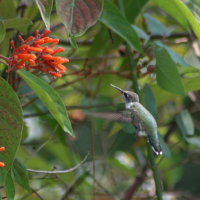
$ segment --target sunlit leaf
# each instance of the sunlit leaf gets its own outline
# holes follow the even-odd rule
[[[155,44],[160,47],[164,48],[168,53],[170,55],[174,62],[182,66],[188,66],[188,65],[183,58],[179,55],[166,45],[159,41],[155,41]]]
[[[132,27],[135,31],[137,33],[138,37],[147,41],[149,40],[149,36],[141,29],[138,27],[134,25],[132,25]]]
[[[194,126],[191,115],[189,113],[187,110],[184,110],[176,116],[176,121],[180,130],[181,130],[182,135],[185,137],[185,136],[189,136],[194,134]]]
[[[7,29],[12,29],[10,28],[15,29],[16,29],[20,31],[21,30],[22,30],[30,25],[32,25],[32,21],[30,19],[26,18],[13,18],[4,20],[3,21],[5,25],[6,30]]]
[[[49,111],[52,115],[57,121],[63,129],[63,130],[67,132],[71,135],[73,135],[73,132],[70,121],[67,114],[65,105],[64,104],[57,92],[51,87],[43,80],[39,78],[31,73],[27,71],[22,70],[18,70],[18,74],[19,74],[21,78],[23,78],[25,82],[29,85],[36,94],[48,109]]]
[[[90,27],[95,24],[99,17],[101,13],[102,9],[103,1],[101,0],[56,0],[56,7],[58,15],[59,15],[62,22],[65,26],[69,35],[73,35],[73,36],[82,34]]]
[[[156,48],[154,54],[155,52],[156,62],[156,71],[157,81],[160,87],[170,92],[177,94],[184,95],[185,93],[182,82],[177,70],[176,65],[168,53],[164,48]]]
[[[123,39],[133,48],[138,51],[141,52],[140,42],[138,37],[135,31],[131,26],[129,23],[123,16],[114,4],[113,5],[110,1],[106,0],[104,3],[104,7],[102,15],[100,19],[100,21],[104,24]]]
[[[184,138],[188,143],[193,145],[197,147],[198,148],[200,148],[200,137],[184,137]]]
[[[192,91],[199,90],[200,88],[199,79],[200,81],[200,76],[195,76],[197,77],[189,78],[185,78],[183,81],[184,86],[187,92]]]
[[[154,0],[160,7],[170,15],[176,19],[181,25],[188,29],[191,27],[193,30],[196,36],[200,39],[200,29],[199,24],[195,17],[194,17],[192,13],[182,1],[178,0],[172,0],[168,1],[164,0]]]
[[[16,17],[16,13],[17,15],[15,4],[14,5],[13,0],[1,0],[0,3],[0,16],[5,19],[9,18],[13,18]]]
[[[153,34],[158,35],[165,36],[169,36],[171,33],[162,23],[148,14],[144,14],[144,17],[147,23],[148,28],[149,32],[153,35]]]
[[[35,0],[37,5],[39,9],[43,20],[47,29],[50,29],[50,20],[51,12],[53,4],[53,0]]]
[[[0,180],[1,184],[4,184],[6,175],[12,166],[16,153],[17,150],[21,140],[21,136],[23,124],[22,112],[19,100],[16,94],[13,90],[12,88],[4,79],[0,78],[0,125],[0,147],[5,147],[5,151],[0,152],[0,161],[4,162],[6,166],[5,167],[0,169]]]

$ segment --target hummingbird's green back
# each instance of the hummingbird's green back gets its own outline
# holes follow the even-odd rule
[[[146,133],[150,143],[155,149],[155,151],[161,151],[159,143],[158,135],[157,130],[157,124],[154,118],[150,112],[145,108],[144,109],[143,105],[138,102],[134,102],[131,107],[130,110],[134,110],[133,111],[132,115],[133,123],[139,123],[141,124],[143,129]]]

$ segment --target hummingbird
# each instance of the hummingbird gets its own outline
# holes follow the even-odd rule
[[[159,142],[157,130],[157,124],[155,119],[152,115],[139,101],[139,96],[135,93],[131,91],[122,90],[122,89],[112,84],[111,85],[111,86],[119,91],[123,94],[125,101],[125,105],[126,111],[121,114],[124,115],[120,117],[119,114],[116,118],[120,120],[121,118],[125,119],[122,121],[132,123],[136,128],[139,133],[141,131],[146,133],[147,139],[147,140],[150,144],[152,148],[152,149],[156,155],[162,155],[162,150],[160,145]]]
[[[125,101],[125,108],[127,108],[123,111],[115,112],[87,112],[84,114],[91,116],[104,119],[121,122],[127,123],[131,123],[136,129],[136,134],[139,136],[146,136],[147,138],[147,142],[149,142],[152,148],[152,149],[156,155],[162,155],[162,150],[159,141],[157,130],[157,124],[155,119],[152,115],[139,101],[139,96],[135,93],[131,91],[122,90],[122,89],[118,87],[111,84],[111,86],[121,92],[124,97]]]

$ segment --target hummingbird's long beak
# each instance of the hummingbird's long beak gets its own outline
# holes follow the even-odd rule
[[[124,91],[120,88],[112,84],[110,84],[110,86],[118,90],[122,93],[124,93]]]

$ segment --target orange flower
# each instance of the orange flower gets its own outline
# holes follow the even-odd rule
[[[5,165],[5,163],[4,162],[0,162],[0,167],[4,167]],[[5,149],[5,147],[0,147],[0,151],[4,151]]]
[[[44,72],[48,73],[52,76],[56,78],[57,77],[61,77],[62,75],[66,70],[65,66],[62,64],[70,61],[66,58],[63,58],[59,56],[53,56],[57,53],[63,52],[65,50],[61,47],[59,47],[55,49],[52,48],[59,43],[59,39],[47,37],[50,33],[50,30],[46,30],[41,34],[39,34],[39,30],[35,32],[35,36],[30,36],[25,40],[20,36],[18,37],[22,44],[17,48],[15,48],[15,46],[14,41],[11,41],[11,46],[13,50],[12,56],[6,59],[5,59],[8,63],[8,67],[7,72],[13,71],[24,68],[27,70],[35,69]]]

